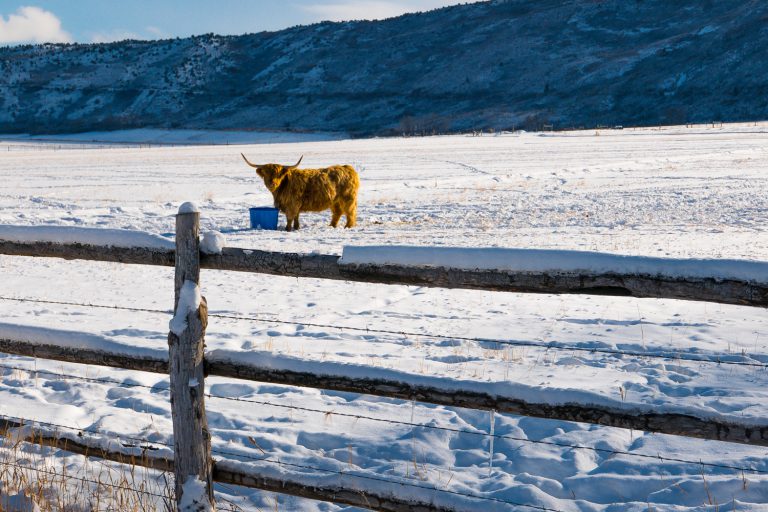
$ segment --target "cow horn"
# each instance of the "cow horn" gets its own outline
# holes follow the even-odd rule
[[[245,161],[248,165],[254,168],[259,168],[259,166],[250,162],[245,156],[245,155],[241,153],[241,155]]]
[[[303,159],[303,154],[298,161],[297,163],[292,166],[289,167],[290,169],[297,168],[300,164]]]

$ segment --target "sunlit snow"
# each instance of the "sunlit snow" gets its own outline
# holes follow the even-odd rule
[[[286,252],[337,254],[353,262],[348,248],[378,246],[439,247],[463,265],[476,248],[492,248],[508,255],[525,254],[528,262],[599,252],[606,263],[699,260],[695,272],[719,272],[724,258],[759,280],[768,257],[768,124],[735,125],[443,137],[285,142],[245,146],[119,147],[92,149],[30,141],[0,142],[0,224],[31,233],[46,226],[148,233],[172,247],[176,213],[185,201],[198,204],[202,230],[222,233],[228,246]],[[355,375],[375,375],[512,393],[550,403],[597,402],[636,410],[693,411],[707,417],[759,423],[768,417],[768,317],[764,309],[695,302],[617,297],[529,295],[301,279],[203,269],[201,279],[210,310],[205,346],[212,357],[252,360],[279,368],[309,368]],[[368,476],[565,511],[703,510],[716,502],[723,509],[768,511],[768,449],[495,413],[492,470],[489,475],[489,413],[209,376],[206,401],[214,455],[225,467],[250,468],[307,482],[342,483],[357,488],[397,488],[400,494],[432,498],[472,510],[508,510],[511,506],[361,478]],[[60,340],[154,356],[165,353],[174,297],[173,268],[36,258],[0,256],[2,322],[0,336]],[[105,437],[135,437],[173,444],[167,380],[163,375],[4,356],[0,363],[29,370],[0,369],[0,415],[30,418],[92,430]],[[361,173],[358,228],[329,228],[330,212],[302,214],[300,232],[250,230],[247,208],[273,202],[261,179],[240,158],[241,151],[257,162],[294,162],[303,154],[306,167],[348,163]],[[275,509],[273,495],[252,490],[217,487],[217,492],[247,510]],[[310,511],[350,509],[282,496],[278,509]],[[118,381],[113,384],[57,378],[43,370]],[[377,249],[356,261],[368,261],[399,249]],[[92,305],[120,306],[131,310],[97,308]],[[322,468],[329,474],[285,463]],[[758,470],[741,472],[721,465]]]

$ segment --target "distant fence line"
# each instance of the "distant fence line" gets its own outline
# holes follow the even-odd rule
[[[207,498],[213,505],[213,480],[378,510],[398,512],[408,510],[440,511],[456,510],[450,505],[437,505],[414,498],[398,498],[397,494],[339,486],[316,486],[284,476],[237,472],[226,460],[213,464],[204,403],[204,377],[209,375],[410,400],[439,405],[492,410],[535,417],[582,422],[653,432],[768,446],[768,424],[751,424],[716,420],[678,412],[655,412],[650,408],[635,411],[596,404],[552,404],[441,385],[439,379],[425,385],[403,373],[396,378],[348,377],[341,366],[325,363],[301,372],[275,358],[267,365],[239,361],[225,351],[203,352],[203,342],[207,321],[207,306],[186,313],[187,328],[178,334],[169,333],[169,357],[137,356],[90,348],[77,348],[0,338],[0,352],[70,362],[170,374],[174,436],[173,464],[168,458],[156,460],[142,452],[135,463],[176,472],[176,500],[181,500],[187,478],[197,478],[206,484]],[[171,266],[176,267],[174,311],[184,302],[182,289],[188,281],[197,285],[201,268],[263,273],[272,275],[379,283],[531,293],[608,295],[693,300],[762,307],[768,306],[768,284],[734,279],[565,271],[523,272],[492,270],[470,270],[436,267],[427,268],[404,265],[344,264],[335,255],[308,255],[226,248],[219,254],[201,254],[199,248],[199,212],[182,210],[177,216],[176,251],[138,247],[124,248],[68,243],[0,241],[0,254]],[[79,453],[94,454],[92,446],[68,439],[41,435],[40,441]],[[137,455],[135,451],[102,452],[99,456],[122,462]],[[486,497],[464,495],[472,499],[504,501]],[[438,492],[461,494],[448,490],[432,489]],[[20,427],[9,422],[4,429]],[[534,505],[515,505],[548,510]]]
[[[151,143],[107,143],[70,142],[54,143],[49,142],[33,143],[22,143],[4,144],[0,141],[0,148],[5,147],[5,152],[24,151],[56,151],[79,150],[122,149],[147,149],[155,147],[173,147],[193,145],[194,144],[174,143],[167,144],[155,142]],[[211,145],[217,145],[212,142]]]

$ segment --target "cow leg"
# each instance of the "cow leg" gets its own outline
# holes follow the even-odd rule
[[[287,220],[286,231],[299,230],[299,216],[300,210],[296,209],[297,210],[292,209],[290,210],[286,210],[285,214]]]
[[[345,228],[353,228],[356,224],[356,218],[357,198],[353,196],[345,206],[346,223]]]
[[[331,208],[332,212],[332,216],[331,223],[330,222],[331,227],[336,228],[340,219],[342,212],[341,208],[335,206]]]
[[[346,221],[345,228],[351,228],[355,226],[356,222],[356,210],[346,211]]]

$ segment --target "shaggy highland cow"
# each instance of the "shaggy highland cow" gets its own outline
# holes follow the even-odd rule
[[[356,220],[357,192],[359,187],[359,177],[354,168],[348,165],[337,165],[320,169],[297,169],[303,157],[294,165],[267,164],[259,165],[251,163],[241,152],[241,155],[248,165],[256,169],[256,173],[263,179],[266,186],[273,196],[275,206],[287,216],[287,231],[300,229],[299,216],[300,212],[318,212],[330,209],[332,213],[331,226],[336,227],[341,216],[346,215],[346,228],[354,227]]]

